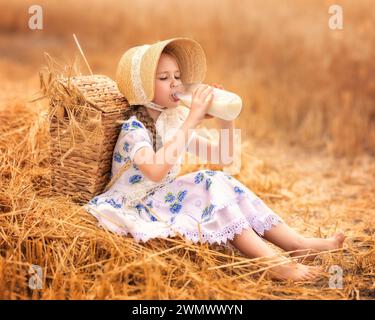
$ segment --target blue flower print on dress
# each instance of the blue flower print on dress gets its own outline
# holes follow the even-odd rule
[[[182,206],[180,203],[176,202],[175,202],[171,205],[170,210],[173,213],[177,213],[181,210]]]
[[[210,176],[212,176],[216,174],[216,171],[210,170],[206,170],[205,173]]]
[[[134,120],[131,122],[131,127],[135,129],[139,128],[143,128],[142,124],[138,121]]]
[[[165,199],[164,197],[166,203],[171,203],[170,207],[170,211],[173,213],[177,213],[181,210],[182,206],[180,203],[181,202],[184,200],[188,191],[186,191],[188,190],[178,191],[177,195],[175,195],[171,192],[169,192],[165,195]]]
[[[185,197],[187,193],[187,190],[183,190],[185,191],[180,191],[177,195],[178,200],[181,202]]]
[[[122,130],[127,131],[132,131],[140,128],[144,128],[144,127],[141,122],[137,121],[132,118],[136,116],[131,116],[127,121],[123,123],[122,128]]]
[[[108,199],[106,199],[105,202],[108,203],[115,208],[121,208],[122,206],[122,204],[120,203],[116,203],[114,199],[112,198]]]
[[[130,146],[128,142],[125,142],[123,148],[125,152],[129,152],[129,146]]]
[[[235,185],[234,190],[235,192],[240,194],[245,192],[244,191],[243,189],[236,186]]]
[[[115,151],[114,156],[113,158],[115,162],[121,163],[121,162],[123,159],[122,155],[118,152],[116,152]]]
[[[216,205],[211,204],[210,205],[205,207],[201,216],[202,222],[205,222],[210,220],[212,212],[215,206]]]
[[[134,175],[129,178],[129,182],[132,184],[138,183],[142,180],[142,176],[140,175]]]
[[[122,130],[126,130],[125,131],[129,130],[130,126],[131,125],[127,122],[125,122],[124,124],[123,122],[122,129]]]
[[[203,173],[199,172],[195,177],[194,182],[197,184],[201,182],[202,182],[202,181],[204,177]]]
[[[206,181],[206,190],[208,190],[212,183],[212,180],[209,178],[207,178]]]
[[[97,205],[98,199],[100,198],[97,197],[95,197],[88,202],[91,204]]]
[[[175,197],[172,192],[168,192],[166,196],[165,197],[165,202],[171,203],[172,202],[175,200]]]
[[[140,203],[138,203],[135,207],[138,211],[139,214],[144,210],[152,222],[153,221],[158,221],[158,219],[151,213],[149,208]]]
[[[194,181],[196,184],[201,183],[204,179],[204,174],[202,172],[198,172],[194,179]],[[212,183],[212,182],[211,178],[207,177],[205,181],[206,182],[205,185],[206,190],[208,190],[210,187]],[[216,172],[211,170],[206,170],[205,172],[208,176],[212,176],[216,174]]]

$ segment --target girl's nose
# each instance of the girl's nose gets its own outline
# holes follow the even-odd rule
[[[175,80],[171,85],[172,88],[174,88],[178,87],[182,85],[182,82],[179,80]]]

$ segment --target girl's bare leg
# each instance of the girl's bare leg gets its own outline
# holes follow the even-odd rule
[[[280,262],[284,262],[284,264],[270,268],[271,276],[278,279],[287,280],[308,280],[316,277],[318,273],[321,269],[316,267],[312,267],[300,264],[292,261],[283,256],[279,256],[271,247],[266,244],[264,240],[255,233],[253,229],[244,229],[241,234],[236,234],[233,240],[229,240],[231,244],[238,248],[244,254],[251,258],[266,257],[272,257],[273,263],[276,264]]]
[[[308,238],[301,235],[294,230],[285,223],[279,223],[272,228],[264,233],[264,238],[269,241],[281,248],[287,251],[293,251],[298,250],[300,251],[290,254],[293,256],[301,256],[322,251],[336,249],[341,248],[345,239],[344,234],[340,232],[331,237],[326,239],[318,238]],[[307,261],[313,259],[316,255],[311,255],[310,257],[306,257]]]

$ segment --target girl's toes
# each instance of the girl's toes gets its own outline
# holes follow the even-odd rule
[[[308,271],[304,274],[303,279],[305,280],[309,280],[313,278],[314,278],[314,276],[313,272],[309,271]]]
[[[336,241],[338,249],[339,247],[340,249],[343,245],[343,243],[346,237],[344,234],[345,233],[340,232],[336,234],[335,233],[334,237]]]
[[[318,267],[314,267],[313,271],[315,275],[316,274],[317,275],[322,274],[324,269],[321,267],[317,266]]]
[[[320,268],[317,268],[313,267],[309,270],[309,275],[311,280],[312,279],[318,277],[321,272]]]

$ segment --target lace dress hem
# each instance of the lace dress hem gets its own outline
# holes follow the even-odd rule
[[[208,232],[200,230],[197,223],[197,231],[192,231],[192,230],[179,225],[171,224],[169,228],[168,227],[161,230],[156,234],[149,234],[142,232],[129,231],[123,228],[116,228],[116,233],[123,235],[127,235],[130,233],[137,242],[146,242],[151,239],[155,238],[176,236],[176,233],[179,233],[186,238],[194,243],[200,242],[212,244],[216,243],[220,245],[222,244],[226,245],[229,238],[232,241],[236,234],[240,234],[243,230],[252,228],[255,232],[261,236],[264,236],[264,232],[271,229],[275,225],[284,221],[277,215],[268,210],[261,208],[256,215],[250,218],[245,216],[233,220],[232,223],[224,227],[219,231]],[[239,201],[245,198],[249,198],[253,201],[259,198],[252,198],[249,196],[244,194],[226,203],[215,208],[214,213],[229,206],[233,206],[237,205]],[[105,226],[103,217],[97,217],[100,221],[99,225]],[[261,222],[260,217],[264,217],[266,214],[266,218]],[[86,209],[91,210],[88,206]]]

